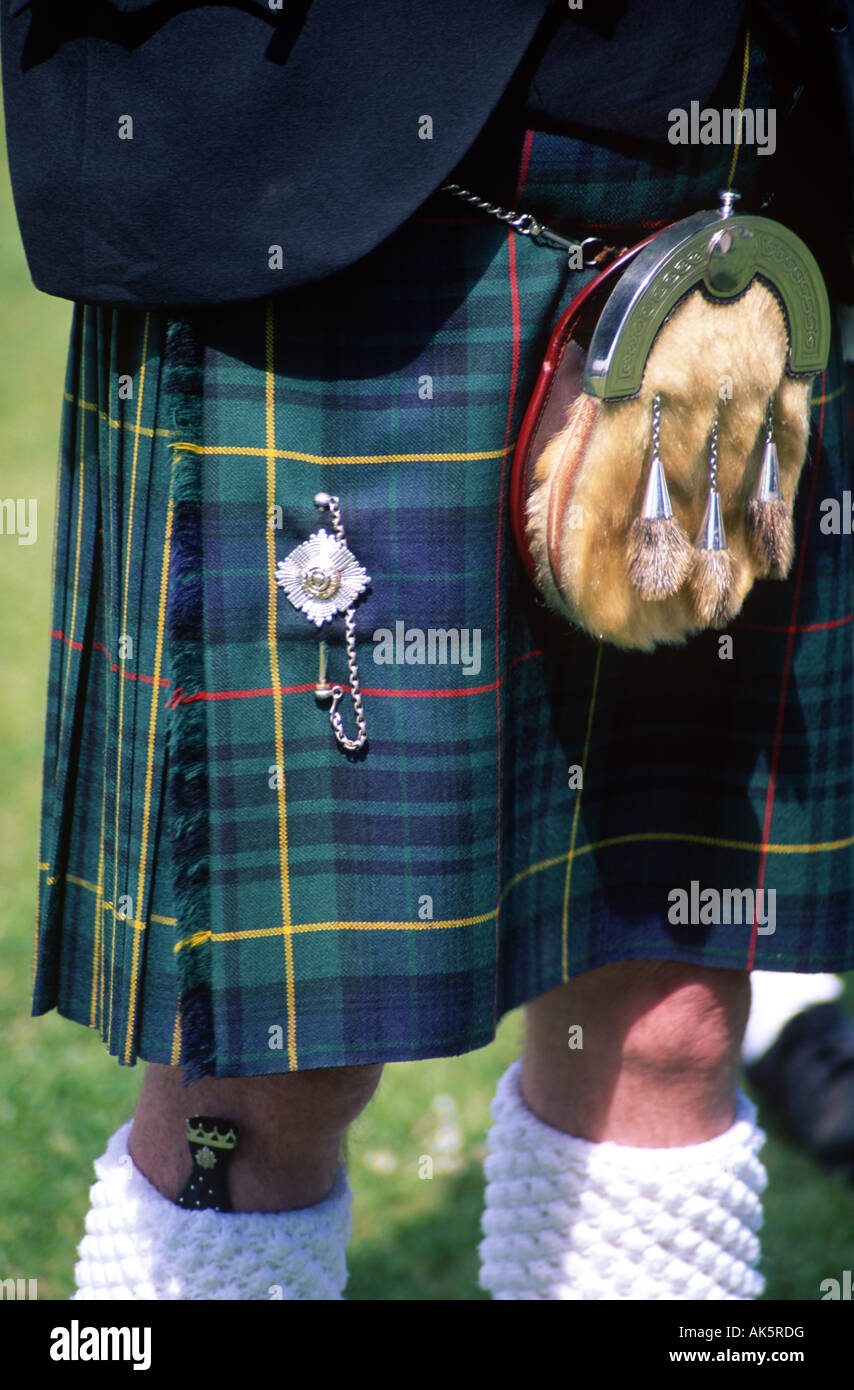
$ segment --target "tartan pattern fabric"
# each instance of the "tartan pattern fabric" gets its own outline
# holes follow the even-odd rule
[[[553,320],[588,273],[439,194],[356,270],[307,292],[193,316],[202,385],[197,433],[183,435],[163,380],[171,323],[155,312],[75,306],[68,362],[59,472],[33,1012],[51,1009],[96,1029],[121,1064],[142,1058],[226,1077],[457,1054],[488,1044],[503,1013],[587,970],[624,959],[668,959],[734,968],[829,971],[854,967],[852,538],[822,533],[820,503],[853,487],[841,354],[814,387],[813,440],[796,502],[797,559],[787,582],[758,584],[730,631],[733,656],[722,660],[717,632],[651,655],[627,654],[586,640],[546,613],[523,581],[509,534],[507,499],[511,452]],[[666,222],[714,202],[730,171],[731,150],[686,151],[682,174],[562,136],[530,131],[517,147],[520,207],[567,209],[561,224]],[[275,586],[275,564],[325,521],[312,502],[319,490],[339,495],[350,547],[373,581],[355,611],[369,745],[361,755],[341,751],[314,696],[320,635],[328,640],[331,679],[346,677],[341,619],[319,633]],[[180,906],[196,848],[183,841],[168,788],[183,754],[180,717],[193,704],[204,709],[207,926],[188,928]],[[176,489],[188,460],[195,460],[202,554],[196,679],[174,652]],[[670,926],[667,892],[695,880],[704,888],[776,890],[776,931],[766,935],[760,923]],[[377,663],[375,633],[479,632],[481,664]],[[209,995],[212,1052],[202,1060],[183,1036],[178,1000],[184,952]],[[756,154],[742,149],[737,184],[748,199]]]

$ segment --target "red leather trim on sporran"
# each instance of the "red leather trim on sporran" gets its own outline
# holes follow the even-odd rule
[[[630,262],[659,233],[654,233],[625,252],[591,281],[573,298],[552,332],[533,392],[522,421],[511,467],[510,494],[510,520],[515,542],[529,576],[536,586],[537,574],[527,535],[527,502],[532,465],[548,439],[563,427],[569,406],[581,391],[587,350],[597,321],[617,279]]]

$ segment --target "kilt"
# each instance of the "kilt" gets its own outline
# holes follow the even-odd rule
[[[821,503],[853,488],[840,346],[814,389],[811,447],[796,501],[797,558],[787,581],[758,583],[735,622],[727,660],[715,632],[652,654],[629,654],[587,639],[547,613],[530,590],[514,554],[507,516],[509,459],[552,324],[590,274],[439,193],[360,266],[313,289],[172,321],[157,311],[75,305],[65,386],[57,497],[33,1013],[51,1009],[95,1029],[121,1064],[144,1060],[184,1066],[186,1077],[248,1075],[459,1054],[488,1044],[505,1012],[590,969],[625,959],[665,959],[730,968],[820,972],[854,968],[854,667],[852,538],[823,531]],[[651,228],[715,203],[733,163],[730,147],[687,148],[658,163],[553,132],[522,131],[508,154],[518,171],[518,205],[567,230],[594,226]],[[342,751],[314,697],[319,634],[276,585],[274,566],[323,522],[312,502],[319,490],[339,495],[350,548],[372,579],[356,610],[356,638],[369,740],[361,754]],[[775,930],[757,920],[673,926],[667,916],[670,890],[774,890]],[[427,661],[412,631],[458,630],[469,660]],[[761,156],[742,145],[735,184],[748,201]],[[332,679],[346,678],[341,619],[326,631]],[[763,104],[761,63],[747,82],[747,104]]]

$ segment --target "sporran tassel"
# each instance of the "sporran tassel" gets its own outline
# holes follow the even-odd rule
[[[660,396],[656,395],[653,402],[653,454],[641,514],[633,522],[628,534],[626,556],[629,582],[643,600],[658,600],[674,595],[688,577],[692,562],[692,547],[679,521],[673,514],[660,455]]]
[[[752,496],[747,503],[747,527],[751,550],[760,577],[785,578],[791,566],[794,552],[794,540],[791,514],[783,495],[777,452],[772,436],[773,424],[773,403],[768,401],[766,441],[758,480]]]
[[[695,543],[694,564],[689,583],[696,613],[703,626],[715,628],[723,627],[731,617],[731,599],[735,567],[732,555],[727,546],[723,517],[717,485],[717,469],[718,421],[716,417],[712,429],[709,468],[710,489],[705,515]]]
[[[695,552],[695,562],[690,581],[690,588],[697,616],[705,626],[716,628],[724,626],[732,616],[730,606],[735,567],[731,552],[726,546],[719,495],[716,490],[710,492],[708,505]]]

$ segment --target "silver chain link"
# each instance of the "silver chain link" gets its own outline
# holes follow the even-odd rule
[[[457,184],[452,183],[442,186],[441,191],[451,193],[495,217],[510,224],[518,232],[523,235],[537,236],[542,233],[543,227],[531,214],[526,214],[513,210],[504,209],[499,205],[490,203]]]
[[[356,724],[359,732],[357,739],[350,739],[345,734],[341,718],[336,709],[344,693],[341,686],[335,685],[332,689],[332,702],[329,718],[338,742],[347,749],[353,751],[360,749],[367,742],[367,728],[363,710],[356,653],[355,620],[352,606],[345,611],[345,636],[349,681]]]
[[[657,460],[660,456],[660,432],[661,410],[661,399],[660,394],[656,394],[653,400],[652,411],[652,426],[653,458]]]
[[[605,243],[599,238],[591,237],[578,241],[565,238],[540,222],[531,214],[503,208],[499,205],[491,203],[456,183],[441,186],[441,191],[450,193],[506,223],[519,234],[530,237],[536,243],[569,253],[582,252],[583,267],[589,268],[598,264],[597,259],[605,249]]]
[[[349,682],[358,734],[357,739],[350,739],[345,733],[338,706],[345,693],[340,685],[334,685],[331,690],[332,700],[329,717],[335,736],[340,745],[351,751],[357,751],[367,742],[367,729],[362,700],[357,659],[354,609],[352,605],[344,611],[345,637]],[[326,504],[331,516],[333,528],[336,538],[346,545],[346,536],[341,518],[340,501],[338,497],[330,495]]]
[[[719,423],[717,413],[712,424],[709,464],[709,473],[710,487],[712,491],[717,491],[718,455],[718,433]]]

